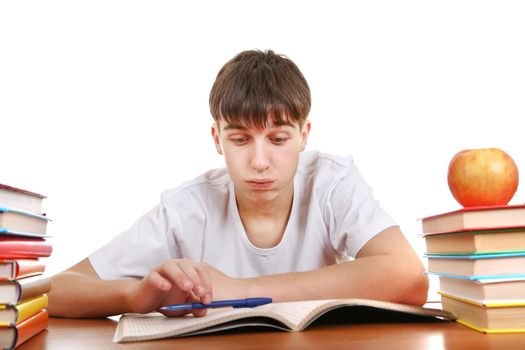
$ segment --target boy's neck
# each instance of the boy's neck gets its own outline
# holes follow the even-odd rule
[[[236,196],[239,214],[246,234],[251,243],[257,247],[262,248],[270,248],[276,246],[281,240],[285,232],[292,207],[293,199],[293,185],[288,189],[273,200],[266,202],[252,202]]]

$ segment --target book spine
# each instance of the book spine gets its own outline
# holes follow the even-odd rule
[[[17,270],[16,279],[32,276],[37,275],[44,273],[45,269],[45,264],[37,259],[21,259],[16,262]]]
[[[8,260],[0,261],[1,270],[5,272],[0,274],[0,282],[5,281],[13,281],[13,280],[42,274],[45,270],[45,264],[38,259],[10,259]]]
[[[18,315],[16,320],[16,324],[22,322],[30,317],[34,315],[41,310],[47,308],[48,304],[48,298],[46,294],[44,294],[30,299],[17,305],[16,307],[18,311]]]
[[[51,290],[51,278],[41,278],[26,284],[22,284],[25,280],[19,280],[17,281],[21,291],[19,300],[26,300],[33,297],[47,293]]]

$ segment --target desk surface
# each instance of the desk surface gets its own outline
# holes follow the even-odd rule
[[[19,350],[46,349],[60,350],[65,349],[185,349],[197,350],[202,349],[212,350],[217,349],[326,349],[336,348],[343,349],[466,349],[525,349],[525,334],[513,334],[487,335],[476,332],[454,322],[410,323],[392,323],[315,325],[302,332],[292,333],[275,330],[257,330],[237,331],[223,334],[120,344],[111,343],[117,322],[109,319],[76,320],[51,318],[48,330],[34,337],[18,348]]]

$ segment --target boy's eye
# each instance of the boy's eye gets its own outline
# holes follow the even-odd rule
[[[231,138],[231,140],[234,144],[239,145],[243,144],[247,142],[247,138],[245,137],[233,137],[235,138]]]
[[[275,137],[271,139],[274,144],[282,144],[287,141],[287,138],[285,137]]]

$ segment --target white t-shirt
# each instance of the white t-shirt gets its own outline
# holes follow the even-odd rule
[[[130,228],[90,255],[89,259],[97,274],[103,279],[142,278],[157,265],[170,258],[184,258],[208,263],[231,277],[241,278],[272,274],[311,270],[336,263],[336,258],[347,255],[353,258],[374,235],[396,224],[372,196],[372,191],[359,173],[351,157],[343,158],[317,152],[302,152],[294,182],[294,193],[291,213],[282,239],[275,247],[262,249],[252,245],[245,233],[237,208],[233,184],[225,169],[211,170],[200,176],[162,194],[160,204],[142,217]]]

